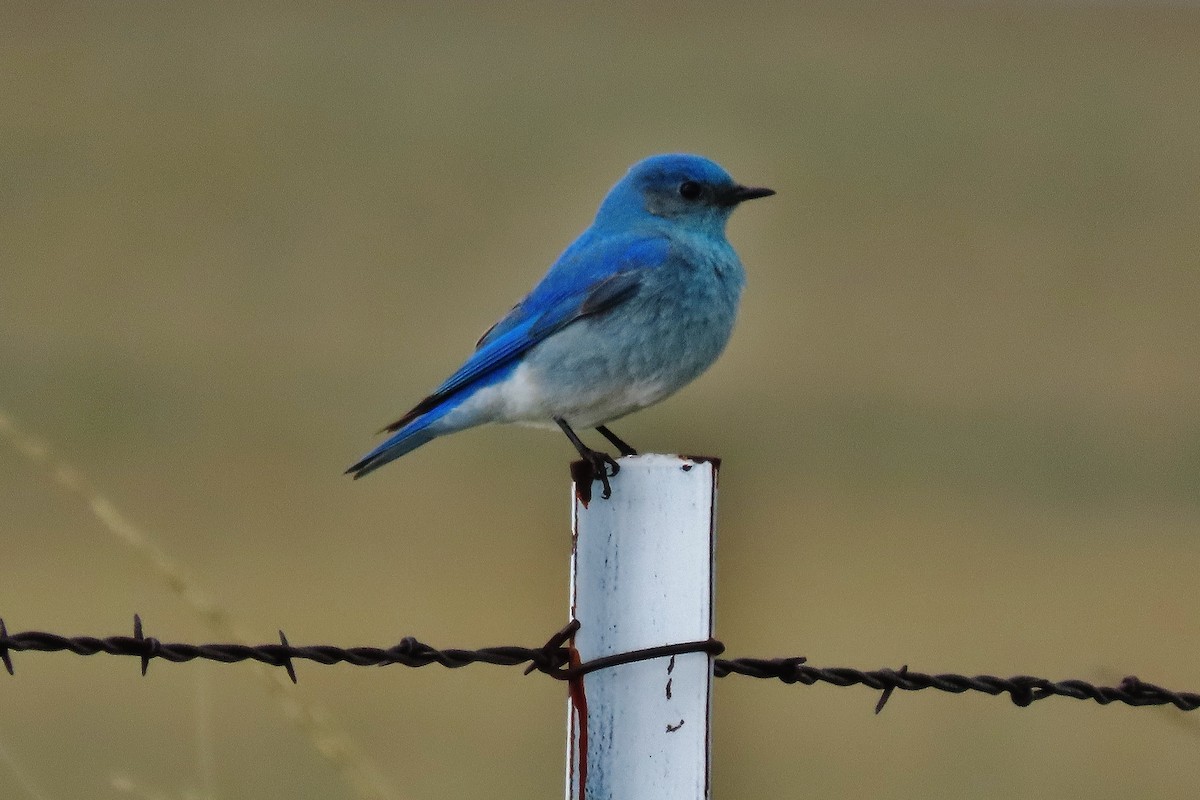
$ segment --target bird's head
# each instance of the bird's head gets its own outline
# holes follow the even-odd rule
[[[684,154],[665,154],[650,157],[633,165],[625,176],[610,191],[601,205],[596,221],[598,225],[626,225],[633,222],[657,219],[674,221],[700,229],[720,233],[733,209],[744,200],[766,197],[776,193],[771,189],[739,185],[719,164],[700,156]]]

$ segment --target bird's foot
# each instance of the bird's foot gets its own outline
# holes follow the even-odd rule
[[[613,495],[609,478],[616,476],[620,470],[620,465],[614,458],[605,452],[588,449],[580,452],[581,460],[573,462],[571,471],[579,499],[586,505],[591,501],[593,481],[599,481],[602,486],[601,498],[608,499]]]
[[[612,492],[609,478],[617,476],[620,467],[616,460],[605,452],[593,450],[585,445],[562,416],[552,418],[567,436],[583,460],[572,463],[571,472],[576,485],[577,494],[586,507],[591,498],[591,485],[594,480],[599,480],[603,485],[602,499],[610,499]],[[612,441],[611,434],[601,426],[600,430]],[[622,452],[630,448],[622,442]]]
[[[610,499],[612,491],[609,478],[617,475],[620,470],[618,462],[606,452],[593,450],[589,450],[585,453],[581,454],[591,466],[594,480],[599,480],[603,487],[601,495],[602,499]],[[607,470],[611,466],[611,473]]]

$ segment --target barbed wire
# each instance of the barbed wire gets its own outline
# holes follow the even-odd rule
[[[577,680],[587,673],[628,663],[693,652],[721,655],[725,645],[714,639],[665,645],[613,655],[571,666],[571,648],[566,644],[580,627],[574,620],[540,647],[504,646],[475,649],[439,649],[408,636],[392,647],[340,647],[328,645],[293,646],[281,630],[280,642],[253,646],[234,643],[200,644],[164,642],[145,635],[140,617],[135,615],[133,636],[67,636],[41,631],[10,632],[0,618],[0,659],[11,676],[14,672],[12,652],[69,652],[86,656],[102,653],[140,658],[143,676],[154,659],[177,663],[199,659],[224,663],[251,661],[284,668],[293,682],[297,680],[294,661],[304,660],[326,665],[342,663],[358,666],[400,665],[414,668],[436,664],[453,669],[477,663],[505,666],[526,666],[525,674],[536,671],[560,680]],[[1128,675],[1116,686],[1099,686],[1077,679],[1057,681],[1026,675],[1003,678],[990,675],[928,674],[909,670],[907,664],[898,669],[861,670],[847,667],[820,668],[809,665],[805,657],[714,659],[713,674],[719,678],[735,675],[806,685],[824,683],[841,687],[860,685],[882,692],[874,712],[879,713],[897,689],[909,691],[932,689],[955,694],[978,692],[994,696],[1005,694],[1020,708],[1052,696],[1094,701],[1102,705],[1118,703],[1136,707],[1171,705],[1186,712],[1200,709],[1199,693],[1171,691]]]

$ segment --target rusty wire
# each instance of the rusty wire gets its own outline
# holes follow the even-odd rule
[[[10,633],[0,618],[0,659],[11,676],[14,672],[12,652],[70,652],[80,655],[106,654],[140,658],[143,675],[153,659],[177,663],[200,659],[225,663],[252,661],[285,668],[293,682],[297,680],[294,661],[305,660],[327,665],[341,663],[357,666],[424,666],[436,664],[452,669],[478,663],[506,666],[526,665],[525,674],[538,671],[560,680],[572,680],[590,672],[627,663],[692,652],[704,652],[715,657],[724,651],[724,645],[713,639],[667,645],[609,656],[570,667],[569,640],[579,628],[576,620],[556,633],[541,647],[502,646],[477,649],[438,649],[408,636],[392,647],[339,647],[327,645],[294,646],[280,630],[280,642],[260,645],[167,643],[145,635],[140,617],[134,616],[134,636],[66,636],[40,631]],[[896,689],[907,691],[933,689],[950,693],[979,692],[994,696],[1005,694],[1020,707],[1054,696],[1134,706],[1173,706],[1184,711],[1200,710],[1200,693],[1172,691],[1129,676],[1113,687],[1097,686],[1082,680],[1056,681],[1025,675],[1003,678],[989,675],[929,674],[911,671],[906,667],[868,671],[844,667],[820,668],[809,665],[804,657],[714,659],[714,676],[738,675],[810,686],[819,682],[841,687],[861,684],[881,693],[875,712],[881,711]]]

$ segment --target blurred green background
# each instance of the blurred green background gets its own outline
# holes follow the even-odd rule
[[[0,410],[49,441],[261,641],[387,645],[409,633],[441,647],[540,643],[566,619],[570,447],[561,435],[494,427],[441,440],[360,483],[340,473],[375,441],[371,434],[435,386],[589,220],[601,196],[634,160],[658,151],[698,151],[780,195],[737,212],[729,229],[750,276],[738,330],[720,363],[687,391],[615,427],[642,450],[722,456],[717,632],[733,656],[806,654],[814,664],[1116,681],[1128,673],[1170,687],[1200,690],[1200,232],[1200,10],[1138,4],[871,6],[757,4],[229,5],[5,4],[0,54]],[[1200,785],[1200,724],[1182,713],[1051,700],[1023,710],[998,697],[901,694],[876,718],[873,692],[726,678],[714,690],[715,797],[1192,798]],[[355,798],[356,792],[292,725],[249,666],[154,664],[143,679],[134,660],[27,654],[0,684],[0,792],[9,797],[119,797],[113,773],[170,796]],[[563,686],[509,669],[361,669],[301,664],[296,697],[317,701],[377,767],[393,798],[562,796],[565,718]],[[1,613],[12,630],[126,634],[136,610],[160,639],[220,639],[157,573],[13,448],[0,446]]]

